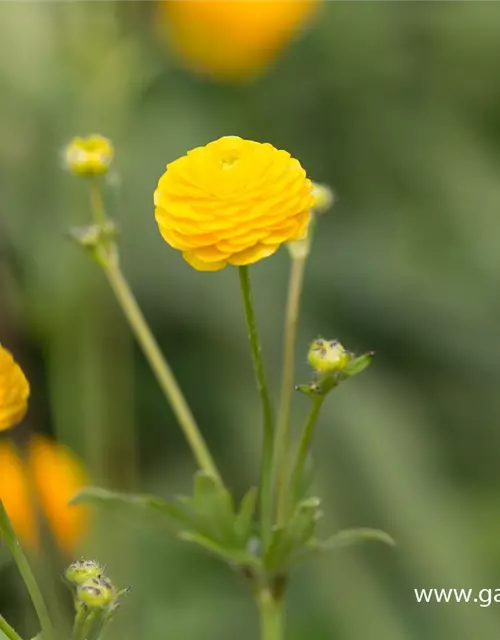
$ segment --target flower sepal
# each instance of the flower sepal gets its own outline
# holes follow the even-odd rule
[[[68,236],[80,246],[91,254],[94,259],[100,263],[104,260],[117,260],[116,238],[119,234],[118,226],[111,220],[107,220],[101,224],[94,224],[83,227],[72,227],[68,232]]]

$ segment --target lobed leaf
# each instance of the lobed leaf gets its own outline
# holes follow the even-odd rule
[[[372,541],[377,541],[392,547],[396,545],[395,541],[390,535],[383,531],[369,528],[357,528],[355,529],[349,529],[341,531],[334,535],[326,541],[314,541],[312,548],[318,551],[331,550],[335,550],[362,543]]]
[[[165,516],[169,519],[184,527],[189,527],[193,526],[193,520],[183,505],[167,502],[155,496],[139,494],[129,494],[111,491],[96,487],[88,487],[80,491],[70,502],[71,505],[75,505],[87,503],[114,506],[122,506],[146,509],[157,512]]]

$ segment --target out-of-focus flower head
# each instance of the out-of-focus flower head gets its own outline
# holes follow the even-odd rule
[[[284,243],[301,238],[306,232],[313,200],[312,185],[300,163],[287,152],[276,148],[269,144],[245,140],[235,136],[226,136],[203,147],[191,150],[186,155],[167,165],[166,171],[160,179],[154,195],[155,215],[162,236],[169,245],[183,252],[183,256],[190,265],[201,271],[214,271],[222,269],[227,265],[248,265],[271,255]]]
[[[84,138],[82,137],[76,137],[68,143],[64,151],[65,161],[68,170],[77,175],[101,175],[106,173],[110,166],[114,156],[114,150],[110,140],[98,134],[94,134]]]
[[[24,374],[10,352],[0,345],[0,431],[5,430],[19,423],[27,412],[28,400],[30,393],[30,386]]]
[[[326,185],[315,183],[313,183],[313,191],[314,203],[313,208],[315,213],[322,214],[329,210],[335,202],[335,195],[331,188]]]
[[[36,550],[39,542],[39,535],[37,523],[37,513],[42,514],[59,547],[67,553],[71,553],[84,533],[88,523],[88,512],[85,507],[68,505],[69,501],[88,482],[84,467],[69,449],[42,436],[34,436],[28,445],[25,457],[20,457],[13,444],[8,441],[0,441],[0,497],[5,507],[16,533],[24,544]]]
[[[196,71],[209,74],[221,80],[241,81],[252,77],[268,66],[310,19],[318,8],[321,0],[159,0],[160,24],[166,23],[170,33],[170,41],[177,54],[186,65]]]

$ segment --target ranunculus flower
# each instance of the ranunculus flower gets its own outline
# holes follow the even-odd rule
[[[224,80],[244,80],[256,74],[269,64],[313,15],[320,4],[319,0],[162,0],[159,5],[161,21],[166,20],[172,46],[182,61],[193,70],[205,73]]]
[[[22,542],[29,547],[36,549],[39,542],[39,533],[37,523],[37,513],[41,514],[60,548],[69,554],[73,552],[88,523],[88,510],[81,506],[69,506],[69,501],[88,481],[83,465],[69,449],[42,436],[35,436],[29,441],[25,457],[21,458],[11,441],[0,441],[0,496],[16,533]]]
[[[23,372],[9,351],[0,345],[0,431],[5,430],[19,423],[27,412],[28,400],[30,393],[30,386]]]
[[[155,215],[162,236],[169,245],[181,251],[187,262],[196,269],[204,271],[217,271],[228,265],[248,265],[273,254],[283,243],[301,238],[306,232],[313,200],[312,185],[300,163],[287,152],[276,148],[269,144],[245,140],[235,136],[228,136],[190,151],[186,155],[167,165],[166,171],[160,179],[154,195]]]

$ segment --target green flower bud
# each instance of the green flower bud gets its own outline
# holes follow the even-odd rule
[[[98,578],[103,572],[103,567],[95,561],[91,560],[82,560],[84,559],[74,562],[68,567],[65,573],[66,580],[75,585],[80,585],[93,578]]]
[[[76,137],[68,143],[64,152],[66,165],[69,171],[77,175],[91,176],[105,174],[108,170],[112,162],[114,155],[114,150],[111,141],[101,135],[95,134],[85,137]]]
[[[94,578],[78,586],[77,591],[76,598],[79,603],[83,604],[90,609],[106,609],[115,601],[115,589],[109,580],[105,578]]]
[[[322,373],[330,373],[339,372],[345,369],[350,360],[350,355],[338,341],[332,340],[316,339],[310,346],[308,353],[308,361],[315,370]]]

